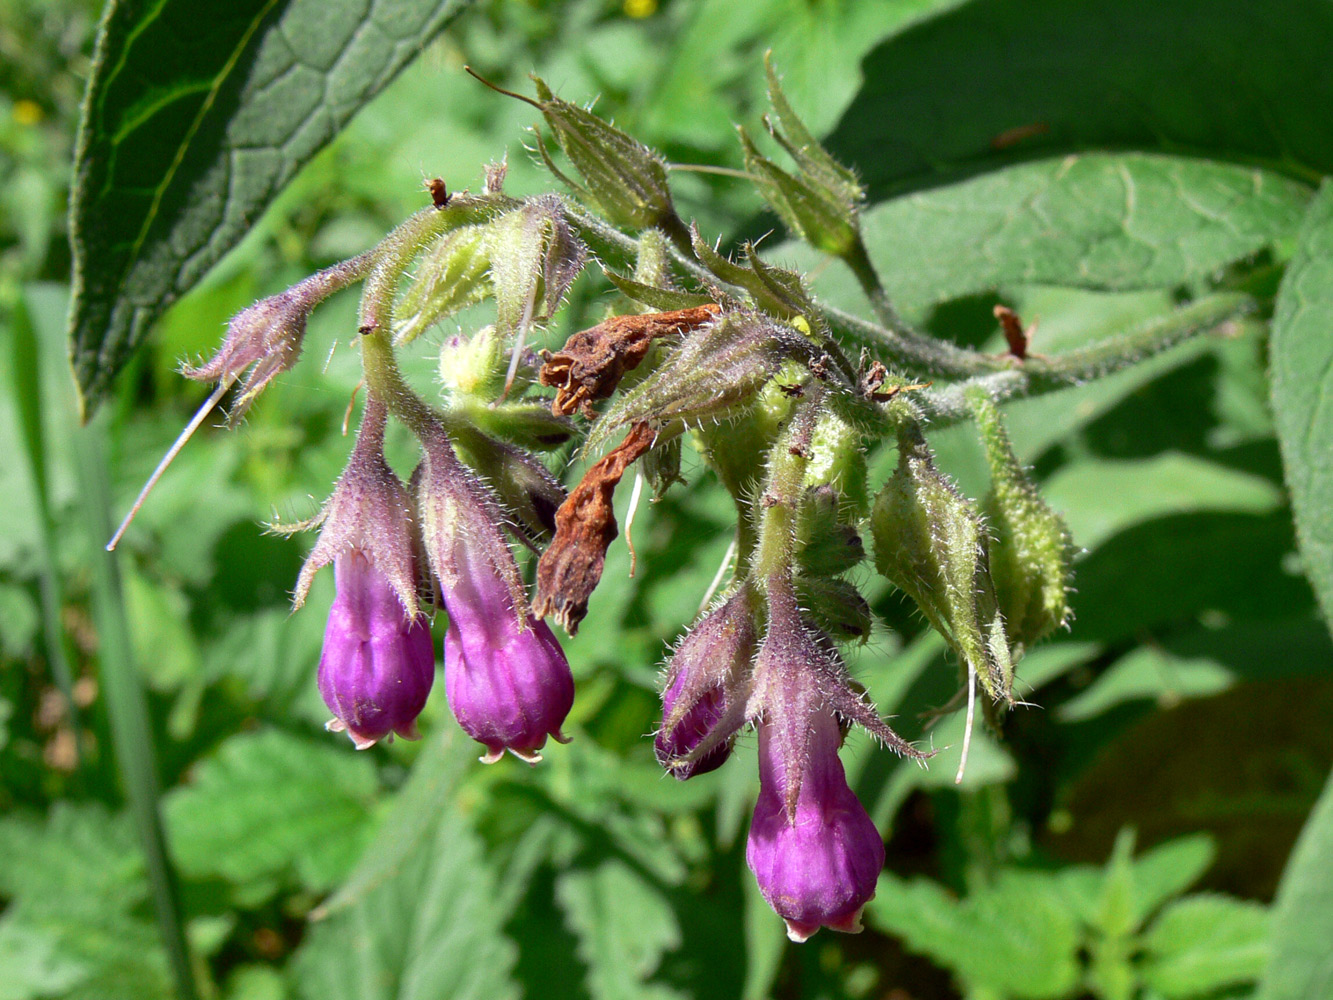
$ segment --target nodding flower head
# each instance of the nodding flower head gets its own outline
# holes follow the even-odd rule
[[[751,666],[757,639],[752,594],[747,586],[707,614],[682,641],[668,663],[666,685],[663,694],[663,723],[653,743],[658,761],[680,780],[717,769],[729,757],[735,734],[746,721],[745,710]]]
[[[449,618],[445,642],[445,683],[450,706],[462,729],[487,748],[483,761],[496,762],[506,750],[533,764],[549,736],[564,741],[559,729],[574,702],[573,676],[559,644],[545,623],[531,615],[515,561],[502,530],[503,514],[487,488],[459,462],[442,430],[425,439],[426,458],[418,488],[426,548]]]
[[[822,926],[853,933],[860,930],[860,913],[872,896],[885,858],[883,842],[868,814],[849,787],[838,754],[842,731],[832,711],[818,708],[805,718],[767,719],[759,725],[760,790],[747,842],[746,859],[766,900],[785,921],[790,939],[803,942]],[[804,760],[788,755],[784,730],[794,726],[806,729]]]
[[[860,911],[873,894],[885,855],[878,831],[848,785],[838,754],[842,739],[840,720],[859,724],[896,753],[920,759],[928,756],[899,738],[855,688],[829,639],[801,616],[790,577],[779,572],[768,579],[769,625],[755,661],[751,712],[758,717],[760,789],[747,844],[747,861],[766,900],[787,923],[789,938],[802,942],[822,926],[845,931],[858,931]]]
[[[334,717],[327,728],[346,732],[360,750],[395,732],[407,738],[415,738],[414,721],[424,705],[433,682],[435,660],[429,626],[418,610],[413,518],[406,489],[385,463],[382,449],[386,412],[381,401],[370,396],[351,460],[316,522],[324,524],[321,534],[298,579],[294,604],[301,606],[318,568],[334,562],[337,593],[329,618],[319,669],[319,688]]]
[[[365,550],[353,548],[335,558],[337,594],[330,613],[318,674],[320,692],[335,718],[326,726],[332,731],[345,731],[358,749],[365,749],[394,732],[406,739],[418,739],[415,721],[424,706],[435,678],[435,655],[430,629],[424,617],[409,617],[388,578],[370,561]]]

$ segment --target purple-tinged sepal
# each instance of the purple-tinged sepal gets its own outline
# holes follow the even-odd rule
[[[388,581],[409,618],[418,616],[418,575],[413,507],[405,486],[387,465],[382,451],[387,413],[381,400],[370,395],[354,450],[327,503],[313,520],[291,527],[295,530],[322,525],[321,535],[303,565],[294,592],[294,608],[302,607],[317,571],[350,550],[359,550]]]
[[[503,530],[504,515],[488,488],[459,461],[442,429],[423,437],[426,457],[417,491],[426,550],[450,619],[445,640],[445,682],[449,704],[462,729],[486,747],[485,762],[497,761],[506,750],[533,764],[549,736],[564,741],[560,728],[575,698],[572,673],[557,640],[545,624],[530,613],[523,584]]]
[[[679,645],[668,662],[663,697],[663,723],[653,742],[658,761],[681,781],[718,768],[729,758],[736,733],[747,721],[746,708],[750,693],[751,667],[757,642],[754,597],[747,586],[705,615]]]
[[[213,357],[197,366],[184,366],[181,373],[194,380],[231,384],[249,371],[239,395],[233,403],[228,419],[233,423],[239,420],[254,399],[274,377],[292,368],[300,357],[308,316],[315,306],[334,292],[361,278],[369,267],[371,254],[363,254],[310,276],[283,292],[259,301],[236,314],[231,320],[223,343]]]

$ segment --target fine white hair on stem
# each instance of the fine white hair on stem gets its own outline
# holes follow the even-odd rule
[[[970,750],[970,746],[975,714],[976,687],[977,673],[974,665],[969,659],[968,670],[968,697],[962,748],[959,767],[954,779],[955,785],[960,785],[963,780]]]
[[[108,552],[114,551],[116,547],[153,488],[169,466],[198,428],[236,380],[236,375],[227,375],[219,383],[213,392],[203,403],[158,464],[141,490],[131,508],[117,530],[105,547]]]
[[[641,470],[636,469],[635,479],[626,516],[625,537],[630,556],[629,577],[634,578],[637,560],[632,538],[632,528],[639,503],[642,495],[645,479]]]
[[[708,607],[735,555],[737,548],[736,538],[734,536],[730,542],[716,573],[709,586],[699,606],[697,614],[702,614]]]

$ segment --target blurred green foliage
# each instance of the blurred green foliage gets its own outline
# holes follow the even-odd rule
[[[682,784],[664,779],[650,751],[662,651],[693,617],[730,541],[733,506],[687,450],[684,487],[638,514],[636,575],[618,543],[580,635],[565,645],[580,688],[564,746],[534,770],[512,760],[481,769],[437,693],[421,722],[426,739],[359,754],[327,734],[313,674],[333,585],[323,576],[300,614],[287,608],[303,545],[264,534],[259,522],[311,515],[348,454],[342,414],[357,380],[354,301],[341,295],[314,314],[306,358],[260,400],[238,432],[206,428],[170,470],[122,547],[123,606],[148,707],[192,968],[203,995],[238,1000],[410,997],[764,998],[1212,1000],[1250,996],[1270,954],[1267,905],[1333,758],[1333,648],[1299,564],[1264,376],[1266,312],[1111,378],[1005,407],[1015,444],[1082,545],[1073,628],[1032,652],[1018,671],[1024,699],[1001,740],[978,733],[964,783],[954,786],[962,723],[942,645],[882,579],[861,581],[884,627],[850,656],[853,672],[904,734],[942,748],[927,771],[852,736],[848,776],[888,840],[888,867],[862,936],[790,946],[744,870],[741,842],[755,787],[752,740],[719,772]],[[520,90],[530,69],[678,162],[741,167],[732,124],[757,119],[770,47],[792,102],[819,135],[883,95],[879,74],[863,89],[860,60],[877,72],[902,52],[931,54],[994,4],[909,0],[585,0],[481,3],[437,41],[295,178],[237,247],[167,314],[123,375],[101,421],[76,432],[64,345],[69,263],[62,207],[96,14],[91,1],[4,0],[0,31],[0,494],[9,498],[0,561],[0,999],[171,997],[169,956],[153,922],[152,888],[115,766],[91,568],[101,555],[84,522],[77,434],[93,435],[108,455],[114,511],[121,512],[204,394],[175,368],[213,348],[230,313],[374,242],[424,200],[423,178],[479,188],[483,163],[508,155],[511,192],[538,193],[550,183],[521,145],[535,112],[474,85],[460,67]],[[1163,312],[1186,291],[1210,283],[1242,285],[1270,304],[1311,191],[1307,177],[1150,153],[1043,159],[875,205],[864,216],[868,244],[902,308],[940,337],[1000,352],[990,309],[1000,300],[1038,322],[1035,350],[1064,351]],[[681,216],[728,237],[772,226],[751,189],[726,176],[673,174]],[[986,490],[985,458],[970,427],[932,434],[939,461],[972,497]],[[810,269],[818,294],[853,311],[866,305],[847,275],[793,243],[770,254]],[[857,137],[863,117],[836,130],[873,183],[906,176]],[[552,337],[599,316],[609,292],[584,281]],[[32,475],[21,409],[36,400],[43,430]],[[428,387],[435,364],[423,349],[408,374]],[[19,308],[30,320],[37,356],[23,360]],[[44,626],[43,588],[59,582],[53,629]],[[890,449],[871,473],[881,483],[895,460]]]

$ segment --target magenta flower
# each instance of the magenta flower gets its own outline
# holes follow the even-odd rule
[[[427,551],[450,619],[445,640],[445,680],[448,702],[462,729],[486,747],[485,762],[496,762],[506,750],[531,763],[537,763],[548,736],[564,742],[560,727],[574,703],[574,679],[561,647],[549,628],[529,611],[523,584],[501,527],[506,519],[487,487],[459,462],[442,431],[423,440],[427,456],[417,491]]]
[[[424,705],[434,680],[435,658],[428,622],[419,612],[415,529],[407,490],[385,462],[382,447],[387,414],[382,401],[369,395],[361,427],[349,462],[319,516],[304,527],[322,523],[322,532],[299,574],[294,597],[295,607],[302,607],[317,570],[333,561],[337,591],[327,626],[318,677],[320,690],[334,717],[325,728],[335,732],[345,731],[360,750],[395,732],[408,739],[416,738],[414,722]]]
[[[654,747],[658,761],[680,780],[717,769],[729,758],[736,733],[747,721],[746,706],[750,691],[751,669],[757,639],[751,590],[745,587],[706,614],[680,643],[668,662],[663,700],[663,723],[655,738]]]
[[[823,925],[840,931],[859,932],[861,910],[873,896],[885,855],[883,842],[871,819],[848,785],[838,754],[842,734],[833,712],[821,708],[808,718],[807,747],[803,762],[783,752],[781,735],[775,732],[782,723],[766,721],[759,725],[760,790],[748,838],[746,859],[765,898],[786,923],[790,939],[803,942]],[[786,800],[795,780],[800,784],[793,805]],[[790,773],[793,766],[799,767],[799,774]]]
[[[435,660],[432,635],[424,617],[410,618],[387,576],[372,563],[364,550],[353,548],[335,558],[336,597],[330,613],[318,673],[319,692],[335,718],[326,725],[330,731],[346,731],[357,749],[366,749],[394,732],[406,739],[418,739],[415,722],[426,702],[434,680]]]
[[[726,714],[726,695],[719,686],[704,691],[671,729],[661,728],[654,738],[654,750],[659,763],[678,779],[682,780],[717,769],[728,759],[732,750],[732,739],[725,739],[695,760],[672,764],[688,755],[714,731]],[[686,685],[687,677],[683,670],[663,694],[663,717],[670,717]]]

